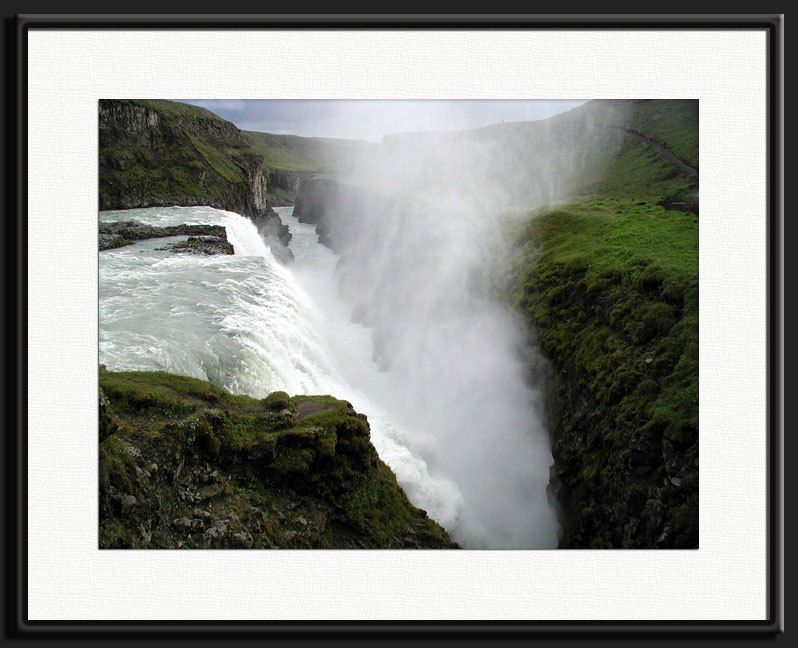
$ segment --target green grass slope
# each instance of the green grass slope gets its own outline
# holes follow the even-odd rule
[[[305,138],[288,135],[279,135],[245,130],[245,134],[253,149],[262,156],[267,167],[274,170],[295,171],[306,171],[311,172],[319,170],[323,165],[319,152],[312,147],[306,145]]]
[[[281,171],[308,172],[321,174],[339,171],[360,154],[373,148],[375,144],[362,141],[331,138],[307,137],[251,131],[243,132],[255,152],[263,157],[265,165],[272,170]]]

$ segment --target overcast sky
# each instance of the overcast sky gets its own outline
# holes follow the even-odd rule
[[[384,134],[413,131],[443,131],[471,129],[504,121],[532,121],[547,118],[583,104],[585,100],[423,100],[419,101],[347,100],[200,100],[190,99],[181,101],[201,106],[234,123],[241,129],[283,134],[354,139],[380,140]]]

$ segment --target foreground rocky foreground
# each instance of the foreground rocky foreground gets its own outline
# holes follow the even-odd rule
[[[458,548],[443,528],[410,503],[390,469],[380,460],[369,438],[369,426],[365,416],[354,411],[349,403],[327,396],[290,396],[279,391],[262,400],[231,394],[205,381],[159,372],[110,372],[100,367],[99,470],[100,548]]]

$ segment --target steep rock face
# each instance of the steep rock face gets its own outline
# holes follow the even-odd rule
[[[677,414],[658,415],[675,384],[685,379],[681,365],[697,361],[697,355],[681,346],[672,328],[681,322],[681,305],[651,293],[636,311],[623,313],[611,300],[590,294],[587,287],[565,273],[538,279],[532,284],[548,295],[559,286],[568,287],[557,312],[585,313],[584,331],[606,330],[590,343],[578,337],[572,345],[563,344],[552,318],[541,328],[544,348],[556,368],[551,394],[554,465],[552,469],[550,489],[563,506],[563,547],[622,548],[693,548],[697,546],[698,429],[690,408]],[[583,351],[582,344],[599,344],[594,357],[584,363],[576,360]]]
[[[308,223],[319,223],[326,220],[334,205],[338,191],[339,184],[333,180],[316,178],[309,178],[301,180],[295,202],[293,215],[301,222]]]
[[[656,243],[668,254],[689,237],[692,214],[642,211],[629,216],[620,210],[637,208],[633,202],[611,202],[618,215],[614,220],[605,220],[601,211],[598,226],[590,212],[556,210],[533,221],[530,244],[519,249],[515,290],[517,306],[526,313],[552,369],[548,399],[554,463],[550,477],[550,494],[559,502],[562,527],[561,548],[698,548],[698,278],[638,256],[630,263],[608,267],[577,259],[564,241],[613,241],[607,230],[628,219],[627,230],[638,234],[651,218],[672,221],[673,229],[662,226]],[[570,226],[577,238],[567,238]]]
[[[303,172],[280,170],[270,170],[268,174],[268,201],[271,206],[284,206],[294,204],[302,182],[304,178],[308,177],[308,173]]]
[[[296,198],[293,215],[301,222],[315,224],[320,242],[339,254],[345,253],[348,245],[351,231],[358,231],[358,219],[369,212],[383,214],[386,222],[395,216],[396,202],[372,188],[341,183],[329,178],[302,178]]]
[[[260,230],[278,257],[285,261],[293,258],[286,246],[291,236],[269,204],[269,171],[263,165],[263,158],[250,150],[248,142],[234,125],[200,108],[165,101],[100,100],[99,104],[100,184],[99,206],[101,210],[177,205],[182,206],[204,205],[236,212],[257,220]]]
[[[232,395],[205,381],[158,372],[109,372],[101,367],[99,432],[100,548],[457,548],[443,528],[410,504],[389,468],[380,459],[370,441],[367,417],[356,413],[349,403],[326,396],[290,396],[278,391],[261,400]]]

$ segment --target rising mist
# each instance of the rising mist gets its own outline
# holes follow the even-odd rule
[[[386,136],[381,145],[353,149],[336,161],[337,175],[318,184],[316,217],[322,238],[339,256],[336,272],[341,297],[351,306],[353,319],[373,329],[373,358],[390,379],[390,409],[413,429],[413,451],[422,456],[432,472],[454,482],[465,500],[455,520],[444,521],[453,537],[467,547],[516,548],[554,548],[557,543],[557,520],[546,493],[552,461],[540,377],[531,334],[509,308],[500,282],[508,255],[506,229],[534,208],[565,199],[589,174],[589,152],[595,136],[582,114],[580,126],[558,121],[498,125],[464,133],[420,133]]]

